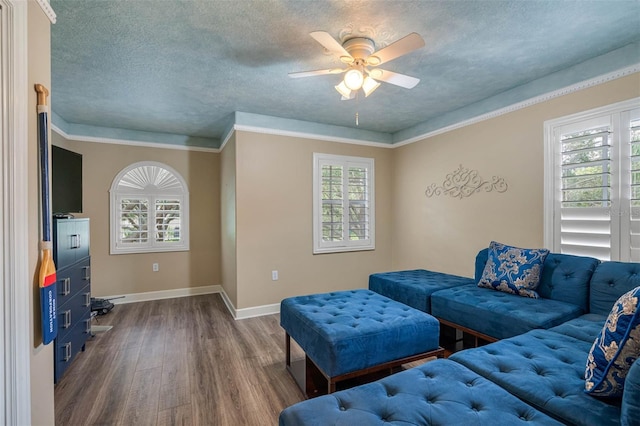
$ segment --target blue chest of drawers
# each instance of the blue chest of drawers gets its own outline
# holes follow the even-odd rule
[[[55,340],[54,363],[54,383],[58,382],[79,351],[84,350],[86,341],[91,334],[91,284],[89,219],[54,219],[53,234],[54,261],[57,269],[57,302],[58,332]]]

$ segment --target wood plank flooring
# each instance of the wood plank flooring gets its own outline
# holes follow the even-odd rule
[[[94,425],[217,425],[250,426],[276,425],[281,409],[305,399],[285,368],[284,332],[279,325],[279,314],[236,321],[232,318],[218,294],[118,305],[110,313],[98,318],[98,325],[110,325],[114,328],[87,341],[85,352],[79,354],[55,389],[56,425]],[[298,347],[294,357],[303,356]]]

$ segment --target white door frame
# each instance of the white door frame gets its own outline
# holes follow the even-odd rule
[[[0,220],[0,255],[2,262],[0,269],[3,285],[0,294],[3,325],[0,329],[0,366],[3,370],[0,381],[0,396],[3,403],[0,413],[0,424],[15,425],[27,425],[31,423],[31,389],[30,372],[31,350],[31,288],[33,280],[29,273],[28,195],[28,95],[33,93],[28,90],[27,27],[28,2],[23,0],[0,0],[0,147],[1,151],[0,198],[2,205],[2,216]]]

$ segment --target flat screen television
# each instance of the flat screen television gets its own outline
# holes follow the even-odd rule
[[[56,146],[52,146],[52,210],[53,214],[83,213],[83,203],[82,190],[83,186],[82,171],[82,155]]]

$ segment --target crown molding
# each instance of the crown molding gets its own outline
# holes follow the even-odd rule
[[[49,2],[49,0],[37,0],[37,4],[38,4],[49,19],[52,24],[55,24],[57,19],[56,13],[54,11]]]
[[[383,148],[393,148],[394,145],[387,143],[367,141],[342,137],[330,136],[320,134],[285,130],[261,127],[257,126],[242,125],[234,124],[233,130],[238,131],[242,131],[255,133],[266,134],[317,140],[350,144],[355,145],[360,145]]]
[[[467,126],[471,125],[503,115],[544,102],[572,93],[614,80],[639,72],[640,72],[640,63],[638,63],[627,67],[559,89],[495,110],[472,118],[419,135],[393,143],[393,147],[399,147],[420,141]]]
[[[428,139],[432,137],[497,117],[591,87],[621,78],[635,73],[640,72],[640,62],[633,65],[555,90],[464,120],[427,132],[391,143],[377,142],[354,138],[323,134],[318,132],[309,132],[298,130],[287,130],[282,128],[268,127],[260,125],[242,124],[234,123],[225,134],[221,144],[219,148],[211,148],[139,141],[127,139],[75,135],[66,132],[54,124],[51,125],[52,130],[69,140],[136,146],[143,147],[217,153],[221,152],[236,131],[292,137],[382,148],[395,148]],[[280,119],[276,117],[259,116],[255,117]]]
[[[223,152],[222,151],[235,132],[235,126],[233,125],[229,131],[227,131],[219,148],[219,152]]]
[[[51,129],[66,139],[74,141],[112,144],[152,148],[168,149],[199,152],[219,153],[221,149],[215,148],[211,148],[192,146],[177,145],[161,143],[146,142],[122,139],[117,139],[68,134],[64,131],[54,124],[51,124]]]

